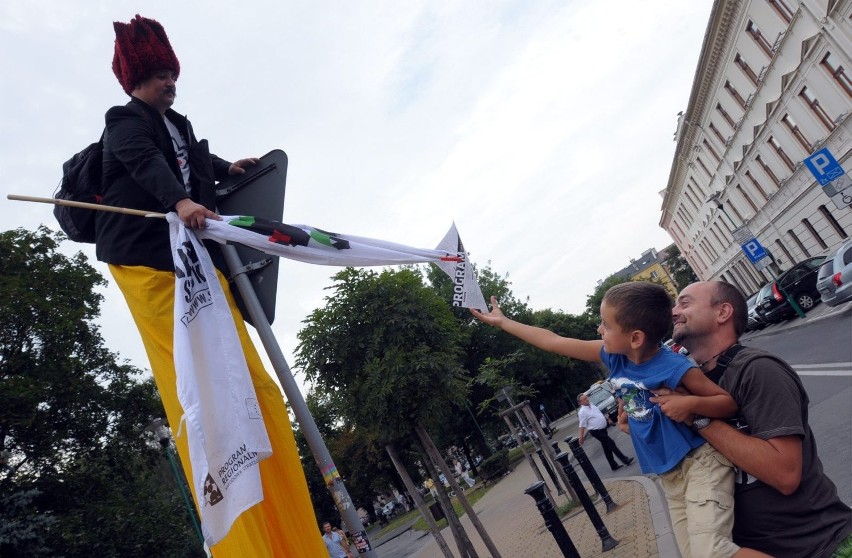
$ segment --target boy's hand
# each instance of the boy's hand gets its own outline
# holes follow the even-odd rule
[[[490,297],[492,309],[487,315],[478,310],[471,308],[470,311],[477,319],[489,325],[500,328],[505,317],[500,309],[499,305],[495,296]]]
[[[671,419],[677,422],[683,422],[691,420],[693,413],[692,404],[693,396],[686,396],[666,388],[660,388],[652,391],[656,397],[651,397],[650,401],[659,405],[662,412]]]
[[[621,408],[618,415],[618,421],[617,423],[620,430],[626,434],[630,435],[630,432],[627,413]]]

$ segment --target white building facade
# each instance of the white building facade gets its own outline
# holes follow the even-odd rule
[[[847,172],[852,169],[852,0],[716,0],[712,10],[687,110],[679,116],[676,134],[677,148],[663,202],[660,226],[669,233],[698,276],[703,280],[718,279],[730,282],[748,294],[756,291],[776,274],[809,257],[827,253],[852,234],[852,206],[837,207],[803,163],[804,158],[826,146]],[[774,263],[760,272],[755,269],[732,234],[737,227],[745,226],[771,255]]]

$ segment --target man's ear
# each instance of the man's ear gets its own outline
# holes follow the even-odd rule
[[[719,305],[719,309],[718,313],[717,320],[719,324],[725,323],[729,321],[733,318],[734,310],[732,305],[728,302],[724,302]]]

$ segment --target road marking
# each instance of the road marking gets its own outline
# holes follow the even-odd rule
[[[808,364],[799,364],[791,365],[794,370],[801,376],[821,376],[852,377],[852,362],[840,362],[838,363]]]

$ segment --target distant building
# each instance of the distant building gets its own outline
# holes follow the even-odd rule
[[[652,280],[662,284],[676,298],[678,290],[672,278],[670,273],[664,264],[669,255],[665,250],[658,252],[655,248],[650,248],[642,253],[638,259],[631,259],[629,265],[611,275],[631,280]],[[604,282],[601,280],[597,282],[599,285]]]
[[[668,232],[697,275],[703,280],[720,279],[736,284],[745,294],[755,292],[775,274],[809,257],[829,252],[852,233],[852,208],[835,206],[801,161],[826,146],[848,172],[852,169],[852,60],[852,0],[717,0],[713,7],[686,111],[680,114],[675,135],[677,147],[663,201],[660,226]],[[768,269],[757,272],[734,239],[733,230],[745,225],[775,260]]]

